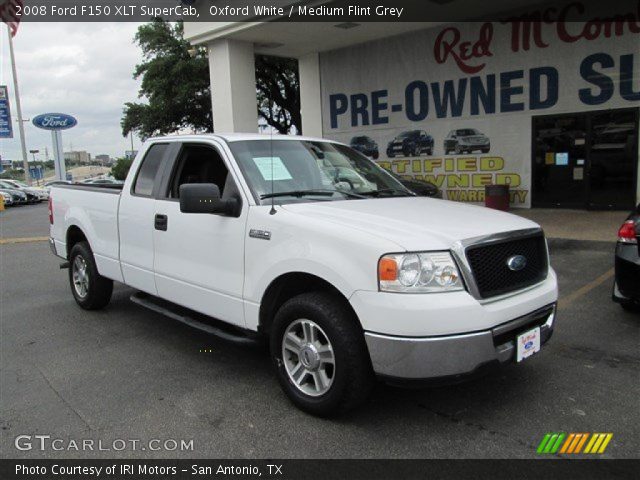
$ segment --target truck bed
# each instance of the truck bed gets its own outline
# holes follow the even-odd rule
[[[68,184],[64,185],[56,185],[51,188],[76,189],[81,190],[96,191],[104,193],[113,193],[118,194],[123,190],[124,184],[117,185],[115,184]]]
[[[119,261],[118,211],[122,190],[122,185],[90,185],[74,184],[72,185],[57,185],[51,188],[50,199],[54,216],[54,222],[51,226],[51,236],[54,240],[56,250],[60,256],[66,257],[67,251],[66,245],[70,226],[82,226],[83,234],[92,240],[91,246],[99,271],[104,275],[117,280],[121,277]]]

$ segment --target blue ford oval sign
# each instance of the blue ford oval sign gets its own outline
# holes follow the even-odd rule
[[[37,115],[32,121],[36,127],[47,130],[60,130],[69,129],[77,125],[77,120],[72,116],[66,114],[56,113],[46,113],[48,114]]]

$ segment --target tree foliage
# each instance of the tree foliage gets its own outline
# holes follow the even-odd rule
[[[114,164],[111,169],[111,175],[117,180],[125,181],[125,180],[133,161],[133,158],[118,158]]]
[[[213,128],[211,96],[208,59],[205,48],[192,48],[183,37],[183,22],[170,23],[157,19],[140,26],[135,36],[135,42],[142,50],[143,60],[135,69],[133,77],[142,79],[139,97],[143,102],[126,102],[121,123],[124,137],[133,131],[143,139],[156,135],[163,135],[186,129],[196,132],[211,132]],[[267,56],[256,56],[257,114],[269,125],[281,133],[301,133],[301,125],[298,72],[296,60]]]
[[[136,33],[135,40],[142,50],[143,62],[136,66],[133,77],[142,79],[139,97],[148,100],[143,103],[126,103],[123,118],[121,123],[124,137],[132,130],[144,139],[154,135],[168,134],[188,128],[198,132],[210,132],[212,128],[212,119],[208,60],[205,52],[196,49],[194,57],[189,54],[189,44],[183,38],[183,26],[182,22],[172,24],[158,19],[152,22],[141,25]]]
[[[282,134],[290,133],[295,127],[295,133],[302,133],[301,122],[298,67],[296,60],[289,58],[266,56],[256,56],[256,78],[258,109],[258,114],[272,127]]]

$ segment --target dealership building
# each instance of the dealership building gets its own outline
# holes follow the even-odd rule
[[[438,9],[439,13],[466,11],[468,19],[501,18],[453,23],[437,22],[245,22],[185,23],[185,37],[193,44],[208,47],[215,131],[258,131],[254,61],[255,53],[296,58],[299,65],[302,123],[303,134],[350,143],[385,167],[401,175],[427,180],[439,186],[448,200],[483,203],[485,184],[509,184],[512,207],[553,207],[583,209],[629,209],[640,201],[639,160],[640,60],[640,2],[569,2],[546,7],[530,0],[481,2],[465,0],[424,0],[425,8]],[[201,10],[219,2],[198,0],[195,6]],[[530,22],[539,17],[545,22]]]

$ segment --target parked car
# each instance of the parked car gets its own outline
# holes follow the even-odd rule
[[[618,232],[618,238],[615,255],[615,278],[613,292],[613,300],[621,304],[622,307],[628,310],[640,311],[640,203],[636,208],[622,225]]]
[[[124,183],[121,181],[109,178],[92,178],[90,179],[86,179],[78,183],[81,183],[79,184],[101,185],[120,185]]]
[[[379,158],[379,152],[377,143],[374,140],[367,136],[356,136],[351,139],[350,146],[354,149],[362,153],[366,156],[374,159],[374,160]]]
[[[353,408],[367,398],[376,376],[391,383],[414,383],[435,378],[460,379],[493,364],[527,361],[553,334],[557,293],[556,275],[550,267],[545,237],[539,225],[521,217],[476,206],[415,196],[384,169],[346,145],[327,140],[293,136],[274,139],[256,134],[164,136],[147,140],[132,165],[122,189],[104,188],[89,189],[79,185],[53,186],[50,201],[50,247],[68,269],[70,290],[79,307],[97,311],[109,304],[115,280],[140,291],[131,297],[134,303],[237,343],[268,342],[274,370],[285,393],[295,405],[313,414],[328,415]],[[322,172],[331,164],[367,181],[351,189]]]
[[[52,186],[59,185],[65,185],[72,184],[72,182],[67,180],[53,180],[55,181],[50,181],[45,183],[43,188],[48,192],[50,192]]]
[[[38,198],[38,201],[43,201],[48,199],[48,192],[43,187],[35,186],[30,186],[25,183],[21,181],[15,180],[9,180],[5,180],[5,181],[15,186],[15,187],[24,191],[25,190],[35,194]]]
[[[445,155],[455,151],[456,154],[469,153],[479,150],[483,153],[488,153],[490,150],[490,140],[486,135],[476,129],[468,128],[463,129],[458,129],[450,131],[444,141],[444,149]]]
[[[4,205],[7,206],[12,206],[14,202],[13,197],[10,193],[3,191],[0,190],[0,196],[2,197]]]
[[[4,179],[5,180],[0,180],[0,188],[18,190],[23,192],[27,197],[27,203],[39,203],[45,199],[43,195],[38,191],[29,187],[23,187],[19,184],[15,183],[12,181]]]
[[[24,205],[28,202],[27,195],[23,192],[19,190],[14,189],[0,188],[0,192],[6,193],[10,195],[12,199],[12,206]]]
[[[433,155],[434,142],[433,137],[425,132],[424,130],[412,130],[403,132],[390,141],[387,147],[387,155],[390,159],[397,155],[406,156],[418,156],[423,153],[429,155]]]
[[[393,172],[390,172],[393,176],[409,190],[419,196],[423,196],[437,198],[443,198],[443,192],[434,184],[425,180],[422,180],[413,178],[409,179],[401,176]]]

